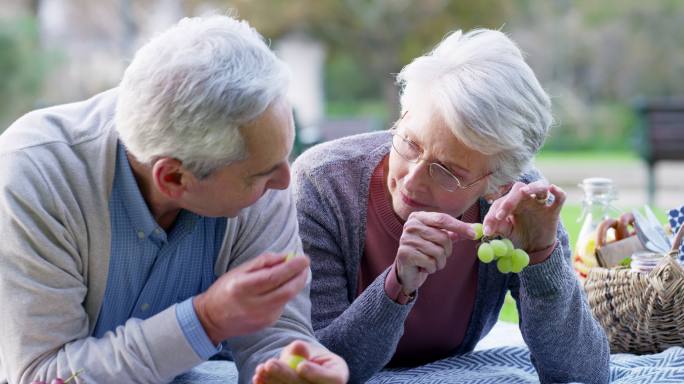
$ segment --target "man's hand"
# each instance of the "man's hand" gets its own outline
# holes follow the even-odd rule
[[[484,220],[484,229],[485,235],[499,234],[510,239],[516,247],[523,249],[529,254],[547,248],[555,243],[557,228],[560,218],[560,210],[566,198],[565,192],[555,185],[549,185],[542,181],[537,181],[528,185],[518,182],[514,184],[509,193],[495,201],[492,205]],[[530,260],[530,264],[534,264],[544,260]]]
[[[282,350],[280,359],[273,358],[257,366],[252,382],[256,384],[270,384],[274,383],[281,384],[342,384],[347,382],[349,378],[349,373],[347,364],[341,357],[319,346],[296,340]],[[306,358],[293,369],[289,364],[292,356],[300,356]]]
[[[404,225],[396,258],[396,271],[404,293],[408,295],[417,290],[425,281],[428,275],[444,268],[448,258],[452,253],[452,242],[458,239],[474,239],[475,232],[470,225],[454,218],[448,214],[436,212],[412,212]]]
[[[224,274],[205,292],[197,296],[193,301],[194,307],[200,321],[209,338],[215,345],[229,338],[257,331],[274,324],[281,314],[286,303],[296,296],[306,285],[309,263],[309,258],[305,256],[296,257],[286,261],[286,255],[264,254]]]

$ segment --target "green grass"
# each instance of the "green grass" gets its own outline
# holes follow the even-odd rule
[[[623,164],[626,162],[637,162],[641,161],[637,152],[633,151],[560,151],[542,150],[535,158],[536,163],[551,162],[561,162],[565,164],[572,163],[580,163],[580,164],[601,162],[604,163],[618,163]]]

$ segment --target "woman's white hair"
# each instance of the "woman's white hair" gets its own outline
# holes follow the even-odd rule
[[[397,79],[402,88],[401,97],[402,113],[427,103],[434,112],[439,113],[456,137],[467,146],[486,155],[494,156],[493,173],[489,181],[487,193],[493,192],[499,187],[515,180],[531,166],[532,158],[543,144],[553,120],[550,99],[527,64],[515,43],[499,30],[477,29],[464,34],[459,31],[450,34],[431,52],[414,60],[399,73]]]
[[[184,167],[200,178],[204,178],[220,167],[245,158],[248,154],[239,127],[257,118],[275,99],[286,95],[290,73],[284,62],[278,59],[265,43],[260,34],[245,21],[239,21],[228,16],[216,15],[202,18],[186,18],[150,41],[138,51],[125,73],[120,85],[115,120],[119,136],[129,152],[141,163],[150,164],[159,157],[173,157],[182,162]]]

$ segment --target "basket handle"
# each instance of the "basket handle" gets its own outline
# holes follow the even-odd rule
[[[681,225],[674,238],[673,244],[670,253],[676,256],[679,252],[679,249],[681,245],[682,241],[684,237],[684,225]]]

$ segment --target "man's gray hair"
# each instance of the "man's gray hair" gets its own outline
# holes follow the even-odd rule
[[[530,167],[533,157],[543,144],[549,128],[553,122],[550,99],[525,61],[517,45],[502,32],[488,29],[475,29],[463,35],[460,30],[450,34],[431,52],[414,60],[402,69],[397,78],[402,88],[401,97],[402,113],[426,102],[435,112],[440,114],[456,137],[468,147],[494,158],[493,173],[486,192],[493,192],[499,187],[515,180]]]
[[[150,41],[140,49],[127,69],[120,84],[115,121],[119,136],[129,152],[141,163],[150,164],[159,157],[174,157],[197,177],[204,178],[220,167],[245,158],[248,154],[239,127],[257,118],[275,99],[286,95],[290,77],[290,73],[284,62],[278,59],[265,43],[261,35],[245,21],[239,21],[228,16],[215,15],[202,18],[186,18]]]

